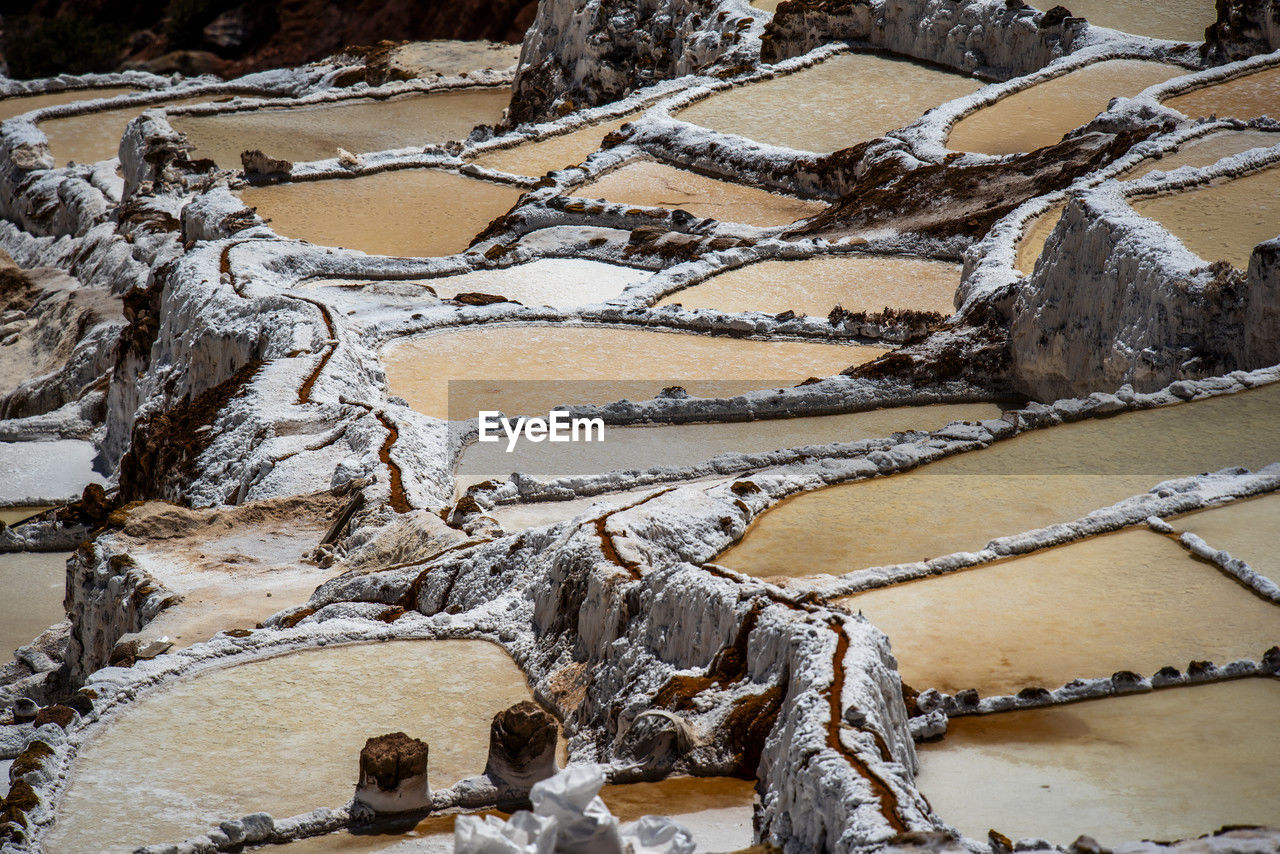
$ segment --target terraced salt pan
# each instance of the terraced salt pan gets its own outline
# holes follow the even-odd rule
[[[824,203],[799,199],[743,185],[730,183],[651,161],[643,160],[626,165],[572,191],[576,197],[607,200],[616,203],[684,210],[696,216],[766,227],[785,225],[818,214],[826,207]]]
[[[1280,460],[1280,436],[1273,427],[1280,415],[1280,387],[1273,386],[1232,395],[1035,430],[977,451],[953,456],[902,474],[816,490],[787,499],[757,519],[740,542],[717,558],[718,563],[758,576],[800,576],[824,573],[840,574],[863,568],[923,560],[957,552],[980,550],[989,540],[1073,519],[1149,489],[1164,479],[1239,465],[1255,469]]]
[[[89,164],[117,157],[122,136],[128,123],[147,109],[205,103],[216,100],[215,96],[203,95],[144,105],[138,105],[47,120],[39,123],[38,127],[47,137],[50,150],[57,163],[63,165],[70,161],[82,164]]]
[[[960,276],[960,265],[916,258],[853,255],[818,257],[797,261],[762,261],[719,274],[699,284],[665,296],[658,305],[680,304],[687,308],[708,308],[728,312],[761,311],[775,314],[787,310],[814,316],[825,316],[838,304],[848,311],[875,313],[887,307],[951,314]]]
[[[9,507],[0,508],[0,521],[7,525],[11,525],[25,520],[41,512],[50,508],[46,506],[11,506]]]
[[[722,396],[753,388],[793,384],[812,376],[829,376],[884,354],[882,348],[820,343],[754,340],[620,328],[509,325],[462,329],[407,339],[390,344],[381,353],[391,394],[405,398],[414,409],[435,417],[464,420],[480,410],[500,410],[511,416],[544,414],[554,405],[566,403],[605,403],[621,399],[644,400],[672,385],[682,385],[692,396]],[[454,401],[450,402],[449,381],[464,381]]]
[[[1280,66],[1259,71],[1224,82],[1194,90],[1165,100],[1163,104],[1194,118],[1212,115],[1245,119],[1266,115],[1280,119]]]
[[[283,109],[261,109],[207,116],[174,116],[169,122],[195,146],[193,157],[210,158],[224,168],[240,169],[240,152],[258,148],[271,156],[298,162],[335,158],[339,147],[355,153],[423,146],[464,139],[476,125],[498,123],[510,99],[510,91],[503,87],[408,95],[384,100],[361,99],[356,101]]]
[[[1241,681],[1171,689],[1049,708],[950,719],[945,739],[917,746],[921,767],[916,780],[940,817],[972,838],[983,839],[991,827],[1014,839],[1034,837],[1065,845],[1084,833],[1106,846],[1142,838],[1173,839],[1194,837],[1227,825],[1274,825],[1280,813],[1280,740],[1274,737],[1280,722],[1280,679],[1249,679]]]
[[[504,478],[514,471],[544,477],[693,464],[727,452],[753,453],[779,449],[883,437],[909,429],[937,430],[952,421],[999,418],[1001,409],[993,404],[959,404],[893,408],[839,415],[710,424],[663,425],[607,428],[603,443],[541,444],[521,443],[509,454],[504,443],[474,443],[465,449],[457,468],[458,490],[494,477]]]
[[[1168,521],[1178,533],[1189,532],[1198,535],[1214,548],[1227,551],[1234,557],[1246,562],[1255,570],[1280,584],[1280,495],[1273,494],[1179,517]]]
[[[702,778],[674,777],[660,782],[605,786],[599,795],[623,825],[647,815],[669,816],[691,832],[698,852],[725,852],[749,846],[752,838],[754,782],[729,778]],[[412,829],[371,834],[343,832],[292,843],[281,851],[290,854],[373,854],[380,851],[389,854],[452,854],[454,848],[453,829],[456,816],[433,816],[416,824]],[[492,812],[487,814],[505,817],[504,813]]]
[[[68,553],[19,552],[0,554],[0,660],[7,661],[17,647],[25,645],[51,625],[65,619],[63,604]]]
[[[1205,29],[1216,21],[1215,0],[1163,0],[1153,3],[1142,0],[1072,0],[1069,8],[1073,15],[1086,18],[1091,24],[1107,27],[1138,35],[1184,42],[1200,42],[1204,40]],[[1054,3],[1042,3],[1038,6],[1046,12]]]
[[[501,269],[479,270],[460,275],[411,281],[407,283],[421,286],[425,295],[431,292],[441,298],[452,298],[461,293],[482,293],[501,296],[528,305],[547,305],[560,308],[569,308],[603,302],[620,294],[628,284],[650,276],[649,272],[612,264],[582,259],[540,259],[531,262]],[[316,279],[306,283],[306,287],[357,287],[370,283],[362,279]]]
[[[238,193],[244,202],[270,221],[274,230],[283,236],[306,240],[314,244],[356,249],[372,254],[412,257],[449,255],[463,251],[481,230],[512,207],[522,191],[516,188],[432,169],[414,169],[379,173],[350,179],[335,179],[246,188]]]
[[[63,499],[79,496],[86,485],[92,483],[105,484],[107,480],[92,469],[97,450],[91,441],[66,439],[50,441],[0,442],[0,502],[11,503],[34,498]]]
[[[1185,143],[1176,150],[1158,159],[1150,158],[1119,176],[1125,180],[1133,180],[1158,169],[1167,173],[1184,166],[1204,167],[1215,163],[1219,160],[1255,148],[1267,148],[1280,144],[1280,131],[1239,130],[1212,133]]]
[[[942,103],[977,91],[983,84],[977,80],[912,61],[879,53],[840,54],[809,68],[769,80],[743,85],[718,93],[677,113],[674,117],[721,132],[739,135],[764,143],[823,153],[842,149],[903,127]]]
[[[1024,275],[1032,275],[1036,262],[1042,253],[1047,239],[1060,220],[1065,208],[1065,204],[1056,204],[1035,218],[1027,227],[1017,248],[1016,263],[1017,270]]]
[[[629,115],[622,118],[593,125],[565,134],[538,141],[528,142],[509,148],[480,153],[472,161],[481,166],[515,174],[538,177],[547,173],[584,162],[588,156],[600,148],[603,138],[632,119],[635,115]]]
[[[113,97],[138,91],[131,88],[117,87],[100,89],[81,89],[42,94],[0,98],[0,121],[38,109],[72,103],[78,101]]]
[[[1066,133],[1090,121],[1106,108],[1111,99],[1119,96],[1130,97],[1157,83],[1188,73],[1185,69],[1170,64],[1143,60],[1118,59],[1099,62],[1014,93],[960,120],[951,131],[947,144],[951,150],[1002,155],[1035,150],[1060,141]]]
[[[430,744],[429,781],[437,789],[484,770],[492,715],[531,696],[523,675],[501,648],[485,642],[441,640],[376,643],[305,651],[210,672],[180,681],[131,705],[79,752],[57,821],[46,838],[48,854],[78,854],[85,851],[128,852],[141,845],[179,841],[207,830],[211,823],[262,809],[280,818],[348,802],[354,791],[360,750],[367,738],[401,730]]]
[[[1192,558],[1176,541],[1143,528],[1114,533],[967,570],[863,593],[840,600],[847,609],[860,611],[890,638],[903,680],[918,690],[934,688],[951,694],[974,687],[983,695],[1014,694],[1030,685],[1054,689],[1076,678],[1108,677],[1122,669],[1149,676],[1168,664],[1183,669],[1194,659],[1220,663],[1260,657],[1265,649],[1280,643],[1280,609],[1245,589],[1213,567]]]
[[[1132,205],[1135,211],[1160,223],[1182,241],[1187,248],[1209,262],[1225,260],[1240,270],[1246,270],[1255,245],[1280,235],[1280,165],[1224,182],[1217,182],[1179,193],[1134,201]]]

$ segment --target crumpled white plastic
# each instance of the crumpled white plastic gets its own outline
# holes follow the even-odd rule
[[[493,817],[459,816],[455,825],[455,854],[693,854],[695,846],[689,831],[670,819],[648,815],[623,829],[598,794],[605,781],[603,771],[595,765],[576,765],[536,784],[529,793],[534,812],[519,811],[506,821]]]

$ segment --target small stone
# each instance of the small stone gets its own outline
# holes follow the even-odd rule
[[[395,813],[421,808],[430,805],[430,791],[427,779],[429,748],[427,744],[401,731],[369,739],[361,751],[359,759],[360,776],[354,799],[379,813]]]
[[[264,841],[270,837],[274,830],[274,818],[267,812],[258,812],[241,817],[240,821],[245,831],[245,842],[250,843],[256,843]]]
[[[219,825],[219,830],[227,837],[229,844],[233,846],[243,844],[245,840],[245,829],[242,823],[237,820],[222,821]]]
[[[976,689],[966,689],[958,692],[955,696],[955,700],[961,707],[968,708],[976,707],[979,703],[980,698],[979,693]]]
[[[34,721],[39,711],[39,705],[29,698],[21,697],[16,700],[13,707],[13,717],[15,723],[26,723]]]
[[[46,724],[54,724],[65,730],[74,720],[77,715],[73,709],[64,705],[53,705],[41,709],[34,718],[34,725],[38,728]]]
[[[535,783],[556,774],[555,752],[558,736],[558,726],[555,718],[534,702],[526,700],[496,714],[491,725],[490,744],[485,774],[504,783],[520,788],[530,788]]]

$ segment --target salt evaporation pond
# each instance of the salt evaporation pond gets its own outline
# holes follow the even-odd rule
[[[1224,260],[1241,270],[1247,270],[1255,245],[1280,235],[1280,166],[1273,166],[1265,170],[1229,180],[1216,182],[1175,194],[1137,200],[1131,204],[1135,211],[1157,221],[1177,237],[1190,250],[1208,262]]]
[[[238,193],[244,202],[270,221],[273,229],[282,236],[306,240],[314,244],[360,250],[372,254],[411,257],[449,255],[465,251],[472,239],[493,220],[510,209],[522,193],[518,188],[479,180],[440,170],[413,169],[378,173],[349,179],[334,179],[245,188]]]
[[[7,661],[17,647],[25,645],[51,625],[65,619],[63,607],[67,560],[71,554],[60,552],[18,552],[0,554],[0,661]]]
[[[63,165],[71,161],[81,164],[89,164],[117,158],[122,136],[129,122],[146,110],[210,102],[226,95],[203,95],[156,103],[140,104],[38,122],[38,127],[47,137],[50,150],[57,163]]]
[[[224,168],[239,169],[241,151],[258,148],[273,157],[299,162],[335,158],[339,147],[355,153],[422,146],[466,138],[475,125],[498,123],[510,99],[510,91],[506,86],[409,95],[383,100],[361,99],[293,108],[264,108],[204,116],[172,116],[169,123],[195,146],[193,157],[210,158]]]
[[[1168,520],[1178,533],[1188,532],[1198,535],[1214,548],[1227,551],[1233,557],[1245,561],[1256,571],[1280,585],[1280,495],[1272,494],[1186,515]]]
[[[708,397],[739,393],[747,389],[795,384],[811,376],[829,376],[884,354],[883,348],[823,343],[757,340],[623,328],[505,325],[453,330],[392,342],[381,353],[391,394],[405,398],[414,409],[435,417],[465,420],[480,410],[500,410],[511,416],[545,414],[551,406],[564,403],[606,403],[622,399],[645,400],[672,385],[681,385],[692,395]],[[466,383],[454,387],[455,399],[451,408],[450,382]]]
[[[975,92],[983,85],[980,81],[906,59],[880,53],[856,53],[833,56],[812,67],[769,80],[741,85],[715,94],[675,114],[678,119],[724,133],[739,135],[759,142],[822,153],[842,149],[908,125],[929,110],[947,101]]]
[[[1215,115],[1219,117],[1253,118],[1265,115],[1280,119],[1280,65],[1216,84],[1200,88],[1165,100],[1164,105],[1177,110],[1193,118]]]
[[[417,280],[392,280],[399,284],[405,283],[421,286],[425,295],[434,294],[443,299],[453,298],[462,293],[481,293],[501,296],[528,305],[546,305],[563,309],[603,302],[620,294],[628,284],[648,277],[651,272],[608,263],[579,259],[540,259],[528,263],[497,269],[478,270],[460,275]],[[368,279],[313,279],[303,286],[311,288],[333,288],[358,287],[371,284]]]
[[[1113,97],[1130,97],[1153,85],[1187,73],[1185,69],[1170,64],[1143,60],[1118,59],[1098,62],[1014,93],[960,120],[951,131],[947,144],[951,150],[1000,155],[1031,151],[1059,142],[1066,133],[1090,121],[1106,108]]]
[[[516,471],[541,477],[690,465],[727,452],[748,453],[884,437],[898,431],[939,429],[953,421],[970,421],[1001,417],[998,405],[982,403],[891,408],[848,414],[740,422],[607,427],[604,442],[563,444],[521,443],[509,454],[504,443],[473,443],[466,448],[457,467],[457,489],[461,489],[494,477],[503,478]]]
[[[1016,261],[1016,269],[1026,277],[1034,272],[1035,264],[1042,253],[1047,239],[1059,222],[1065,209],[1065,204],[1056,204],[1041,214],[1037,215],[1026,227],[1017,248]]]
[[[717,558],[718,563],[758,576],[803,576],[821,573],[841,574],[868,567],[923,560],[962,551],[977,551],[992,539],[1078,518],[1096,509],[1150,489],[1164,479],[1234,466],[1261,467],[1280,460],[1280,434],[1273,428],[1280,416],[1280,383],[1263,388],[1205,400],[1035,430],[977,451],[953,456],[903,474],[828,487],[789,498],[758,518],[741,541]]]
[[[116,87],[99,89],[79,89],[43,94],[5,97],[0,99],[0,122],[34,110],[76,102],[136,93],[136,89]]]
[[[531,695],[523,675],[501,648],[483,641],[438,640],[373,643],[305,651],[203,673],[143,697],[110,721],[79,753],[55,823],[45,840],[49,854],[79,854],[86,851],[129,852],[141,845],[182,841],[224,820],[261,810],[283,818],[350,801],[357,777],[359,752],[368,738],[400,730],[430,745],[429,782],[434,790],[484,771],[492,716]]]
[[[1175,688],[1050,708],[950,719],[944,740],[917,745],[920,764],[917,782],[939,816],[973,839],[985,839],[991,827],[1011,838],[1043,838],[1063,846],[1085,833],[1106,847],[1134,839],[1174,839],[1195,837],[1228,825],[1275,825],[1280,814],[1280,740],[1274,736],[1280,724],[1280,679],[1250,679],[1234,682]]]
[[[7,525],[11,525],[21,522],[50,508],[46,506],[14,506],[0,507],[0,521]]]
[[[92,469],[98,451],[93,443],[85,440],[61,439],[49,441],[0,442],[0,503],[15,504],[33,499],[60,500],[78,497],[89,483],[105,485],[107,480]]]
[[[1144,0],[1072,0],[1069,7],[1072,15],[1085,18],[1093,25],[1107,27],[1138,35],[1184,42],[1203,42],[1206,28],[1216,21],[1215,0],[1161,0],[1155,3]],[[1046,3],[1039,6],[1044,10],[1051,8],[1054,4]]]
[[[614,203],[681,209],[696,216],[759,226],[781,226],[816,215],[826,208],[825,203],[806,200],[706,177],[690,171],[647,160],[628,164],[570,192],[576,197],[606,200]]]
[[[1194,659],[1222,664],[1241,659],[1259,660],[1266,649],[1280,643],[1280,611],[1206,563],[1196,560],[1174,540],[1143,528],[1110,534],[987,565],[858,594],[839,601],[846,609],[861,613],[888,635],[904,681],[919,691],[932,688],[951,694],[974,687],[982,696],[1015,694],[1026,687],[1058,688],[1076,678],[1105,678],[1122,669],[1148,676],[1168,665],[1183,669]]]
[[[667,295],[657,305],[681,304],[686,308],[706,308],[729,312],[760,311],[774,314],[788,310],[813,316],[826,316],[837,304],[851,312],[877,313],[888,307],[952,314],[955,290],[959,287],[961,267],[952,263],[905,257],[858,255],[816,257],[795,261],[762,261],[722,273],[700,283]]]
[[[647,815],[668,816],[690,830],[698,852],[723,852],[741,849],[751,844],[754,789],[754,782],[730,778],[673,777],[659,782],[604,786],[599,795],[623,825]],[[454,815],[429,817],[407,830],[391,830],[381,833],[358,833],[342,832],[292,843],[282,851],[288,854],[410,854],[454,854]],[[504,813],[489,812],[479,814],[506,817]]]
[[[546,173],[582,163],[591,154],[600,148],[604,137],[630,120],[635,115],[629,115],[622,118],[593,125],[564,134],[537,141],[527,142],[512,147],[479,153],[472,160],[478,165],[510,173],[534,177],[542,176]]]

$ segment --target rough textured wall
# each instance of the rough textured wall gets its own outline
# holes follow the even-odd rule
[[[1207,29],[1202,53],[1211,61],[1222,63],[1239,60],[1254,55],[1280,49],[1280,0],[1217,0],[1217,21]]]
[[[1248,270],[1246,299],[1250,308],[1249,322],[1246,328],[1245,355],[1248,364],[1267,365],[1280,363],[1280,236],[1255,247]]]

